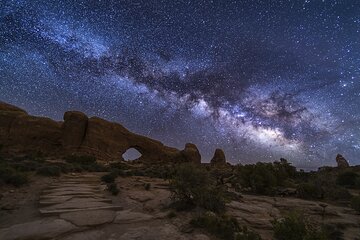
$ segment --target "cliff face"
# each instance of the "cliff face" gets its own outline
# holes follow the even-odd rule
[[[166,146],[160,142],[143,136],[132,133],[120,124],[111,122],[95,117],[88,118],[84,113],[72,111],[64,113],[64,122],[57,122],[49,118],[32,116],[27,114],[26,111],[6,103],[0,102],[0,145],[2,145],[2,151],[9,153],[30,153],[39,152],[51,156],[55,155],[82,154],[94,155],[97,159],[105,161],[116,160],[122,160],[122,154],[126,152],[129,148],[136,148],[142,155],[140,159],[148,161],[170,161],[176,159],[182,158],[181,152],[177,149]]]

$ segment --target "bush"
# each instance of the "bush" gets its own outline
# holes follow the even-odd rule
[[[354,187],[356,185],[358,177],[360,176],[356,173],[351,171],[347,171],[338,175],[337,180],[336,179],[337,184],[341,185],[342,186]]]
[[[149,191],[151,187],[151,184],[150,183],[146,183],[144,186],[145,190]]]
[[[84,155],[70,155],[63,158],[69,163],[77,163],[83,165],[89,165],[95,163],[96,163],[96,158],[94,156]]]
[[[235,176],[232,180],[233,185],[241,184],[239,186],[246,188],[250,188],[254,192],[260,194],[273,195],[275,192],[275,188],[279,186],[285,186],[289,179],[296,177],[296,169],[288,163],[285,159],[281,159],[281,162],[265,163],[259,162],[255,164],[249,164],[244,166],[238,165],[235,169]]]
[[[172,199],[176,202],[178,202],[178,206],[188,206],[186,205],[201,207],[205,209],[210,210],[216,212],[222,212],[225,208],[225,203],[224,192],[221,186],[216,186],[214,179],[210,178],[210,176],[208,172],[200,166],[186,163],[181,165],[177,168],[176,172],[170,182],[170,190],[172,194]]]
[[[174,212],[172,211],[168,213],[167,216],[169,218],[173,218],[177,216],[178,215]]]
[[[360,196],[356,196],[352,198],[351,201],[351,207],[355,210],[360,213]]]
[[[314,199],[321,198],[322,194],[321,189],[320,189],[315,185],[311,183],[302,183],[297,186],[297,193],[298,197],[305,199]]]
[[[274,235],[274,239],[279,240],[324,240],[328,239],[325,233],[315,228],[314,225],[310,224],[304,216],[300,214],[296,213],[291,213],[283,219],[273,221]]]
[[[352,195],[350,193],[346,188],[337,186],[338,185],[333,185],[335,186],[324,187],[323,192],[324,190],[324,196],[326,199],[335,200],[347,200],[351,199]]]
[[[110,174],[103,175],[101,178],[102,181],[108,183],[113,183],[115,180],[117,176],[118,175],[116,175],[112,173],[108,173]]]
[[[4,183],[13,185],[17,187],[18,187],[28,182],[28,179],[26,174],[11,167],[5,164],[1,163],[0,166],[0,181]]]
[[[248,231],[247,228],[241,228],[235,218],[229,217],[224,215],[222,216],[218,216],[212,213],[206,213],[202,216],[198,217],[191,220],[190,224],[195,227],[204,229],[222,239],[250,240],[257,240],[261,239],[259,235],[255,233]]]
[[[44,166],[37,169],[37,173],[38,175],[47,176],[60,176],[61,172],[61,168],[57,166]]]
[[[107,185],[107,189],[113,194],[111,195],[117,195],[119,193],[119,189],[118,189],[116,184],[114,183],[110,183]]]
[[[86,155],[70,155],[63,158],[65,159],[67,163],[71,164],[73,171],[80,172],[84,170],[86,171],[95,172],[103,172],[108,170],[107,168],[97,162],[95,157]]]

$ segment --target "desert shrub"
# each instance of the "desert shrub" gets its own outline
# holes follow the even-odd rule
[[[153,178],[171,179],[176,168],[171,164],[157,164],[153,165],[144,165],[143,167],[134,169],[124,168],[124,175],[127,176],[145,176]]]
[[[95,172],[104,172],[108,171],[108,168],[98,163],[91,163],[93,164],[81,165],[82,169],[86,170],[84,171]]]
[[[216,186],[214,179],[212,179],[207,171],[199,166],[192,164],[183,164],[178,167],[174,176],[170,182],[170,188],[172,195],[173,200],[178,203],[178,206],[195,206],[199,207],[216,212],[220,212],[224,210],[225,204],[224,192],[221,186]]]
[[[315,184],[311,183],[302,183],[297,186],[297,193],[298,197],[305,199],[314,199],[321,198],[322,194],[321,189],[318,188]]]
[[[309,223],[305,217],[301,214],[296,213],[292,213],[282,219],[273,221],[274,239],[279,240],[324,240],[328,239],[326,234],[321,230],[315,228],[314,225]]]
[[[235,218],[226,216],[227,215],[218,216],[210,212],[198,217],[191,220],[190,224],[195,227],[204,229],[210,233],[222,239],[250,240],[257,240],[261,239],[259,235],[255,233],[249,231],[245,228],[241,228]]]
[[[116,175],[112,173],[108,173],[110,174],[103,175],[101,178],[102,181],[108,183],[113,183],[115,180],[117,176],[118,175]]]
[[[149,191],[151,187],[151,184],[150,183],[146,183],[144,186],[145,190]]]
[[[360,213],[360,196],[356,196],[352,198],[351,201],[351,206],[352,208]]]
[[[81,165],[77,164],[69,164],[63,167],[65,168],[62,168],[62,172],[66,173],[71,172],[75,172],[79,173],[84,171],[83,167]]]
[[[25,161],[23,162],[14,162],[10,165],[14,168],[19,171],[23,171],[26,172],[31,171],[35,171],[44,164],[34,161]]]
[[[177,214],[173,211],[172,211],[168,213],[167,216],[169,218],[173,218],[177,216]]]
[[[245,227],[243,227],[241,232],[236,233],[235,238],[235,240],[261,240],[261,239],[260,235],[254,232],[250,231]]]
[[[64,158],[68,163],[77,163],[83,165],[87,165],[91,164],[96,163],[96,158],[94,156],[84,155],[69,155]]]
[[[107,168],[101,164],[97,163],[96,158],[92,156],[84,155],[69,155],[64,158],[67,163],[71,164],[73,171],[78,172],[84,171],[95,172],[104,172],[108,170],[108,168]]]
[[[356,185],[357,181],[360,177],[357,173],[350,171],[345,171],[347,172],[340,173],[338,176],[336,181],[337,183],[338,184],[342,186],[354,187]]]
[[[259,194],[272,194],[277,184],[277,180],[274,171],[273,165],[270,163],[262,163],[258,163],[249,165],[241,166],[238,170],[238,176],[241,187],[251,188],[252,191]]]
[[[0,166],[0,181],[6,184],[10,184],[15,186],[17,187],[22,185],[28,182],[28,179],[26,174],[13,168],[5,163],[1,163]]]
[[[113,195],[117,195],[119,193],[119,189],[117,187],[116,183],[109,183],[108,185],[107,183],[107,188],[112,194]]]
[[[109,164],[110,169],[116,169],[125,170],[129,169],[128,165],[125,164],[121,162],[114,162]]]
[[[295,178],[297,174],[296,169],[295,167],[291,166],[291,165],[286,159],[282,158],[281,157],[280,162],[277,162],[277,161],[273,163],[274,173],[276,177],[277,181],[277,185],[281,186],[290,178]]]
[[[332,185],[334,186],[329,186],[323,187],[324,197],[325,199],[336,200],[347,200],[351,199],[352,195],[351,194],[346,188],[337,186],[338,185]]]
[[[269,163],[265,163],[259,162],[255,164],[250,164],[243,166],[238,164],[234,169],[234,175],[230,179],[232,185],[236,187],[249,188],[252,192],[260,194],[273,195],[276,191],[276,187],[284,187],[293,181],[289,181],[297,177],[296,167],[294,167],[284,159],[281,159],[280,162]]]
[[[38,168],[36,173],[39,175],[46,176],[60,176],[61,172],[61,168],[57,166],[44,166],[39,168]]]

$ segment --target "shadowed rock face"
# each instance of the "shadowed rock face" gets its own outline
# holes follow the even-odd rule
[[[64,122],[57,122],[48,118],[28,115],[24,110],[8,104],[0,102],[0,144],[3,145],[3,151],[9,153],[32,153],[40,151],[45,154],[51,156],[56,155],[79,154],[87,154],[95,156],[97,159],[106,161],[113,160],[122,160],[122,154],[126,152],[129,148],[134,148],[142,154],[140,160],[151,161],[171,161],[175,159],[182,161],[201,162],[201,157],[197,147],[193,144],[186,144],[185,149],[181,151],[177,149],[166,146],[160,142],[143,136],[132,133],[120,124],[107,121],[97,117],[88,118],[84,113],[73,111],[64,113]]]
[[[225,155],[222,149],[216,149],[214,154],[213,158],[212,158],[210,163],[213,165],[221,165],[226,164],[226,160]]]

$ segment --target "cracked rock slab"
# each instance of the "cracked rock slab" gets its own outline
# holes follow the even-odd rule
[[[150,215],[138,212],[131,212],[131,210],[123,210],[125,211],[120,211],[116,212],[116,219],[115,217],[114,223],[129,223],[140,222],[145,221],[152,220],[154,217]]]
[[[177,230],[175,226],[168,224],[164,224],[163,226],[159,227],[140,227],[131,229],[127,232],[122,235],[117,239],[120,240],[155,240],[153,239],[160,240],[165,240],[169,239],[176,240],[184,240],[188,239]]]
[[[40,239],[51,239],[61,235],[68,232],[75,230],[77,227],[71,223],[66,221],[62,219],[44,218],[44,219],[36,221],[19,224],[14,225],[8,228],[0,229],[0,239],[5,240]]]
[[[82,211],[72,212],[60,214],[60,218],[61,218],[70,222],[78,226],[92,226],[99,225],[107,223],[110,223],[114,220],[115,216],[115,211],[109,210],[91,210],[87,211]]]

